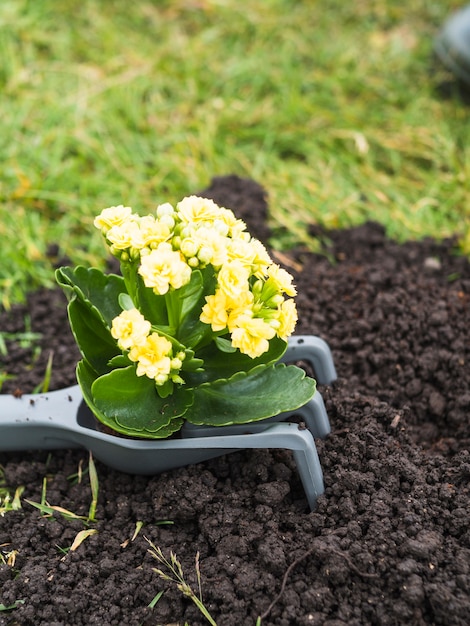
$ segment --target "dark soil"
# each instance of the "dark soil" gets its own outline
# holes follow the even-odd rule
[[[314,512],[309,511],[290,451],[253,451],[241,452],[151,478],[121,474],[97,463],[100,486],[97,531],[75,551],[64,554],[83,525],[61,518],[46,519],[24,500],[22,509],[0,517],[0,551],[18,550],[15,565],[0,564],[0,603],[10,605],[19,599],[25,602],[9,613],[0,612],[0,625],[158,625],[207,623],[192,603],[151,569],[158,564],[147,552],[146,536],[166,554],[174,550],[192,584],[196,582],[194,560],[199,551],[204,603],[220,626],[252,626],[263,613],[262,625],[291,626],[469,624],[470,607],[470,422],[470,264],[455,254],[453,241],[398,244],[387,239],[380,225],[371,223],[345,231],[322,233],[330,241],[328,258],[298,250],[280,256],[296,276],[300,321],[296,332],[323,336],[332,349],[339,377],[336,384],[321,389],[332,425],[332,435],[317,443],[327,489]],[[54,352],[52,388],[73,384],[77,352],[66,323],[65,301],[60,292],[44,291],[30,295],[28,303],[0,316],[1,331],[21,332],[27,314],[33,331],[41,333],[40,353],[31,369],[32,350],[7,340],[8,356],[0,356],[0,367],[17,377],[4,383],[3,392],[29,392],[42,380],[50,349]],[[47,502],[86,515],[91,501],[86,477],[78,484],[69,477],[88,465],[86,451],[72,451],[0,453],[0,458],[9,486],[26,485],[23,497],[38,502],[47,475]],[[248,222],[250,231],[266,241],[266,195],[256,183],[223,176],[202,193],[237,211]],[[166,592],[153,609],[148,606],[162,588]],[[137,521],[145,525],[132,541]]]

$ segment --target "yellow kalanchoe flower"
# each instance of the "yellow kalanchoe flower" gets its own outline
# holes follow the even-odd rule
[[[211,222],[220,216],[220,208],[213,200],[196,196],[189,196],[182,199],[177,205],[177,212],[178,216],[183,223],[188,224],[203,222]]]
[[[210,263],[216,268],[220,268],[228,259],[227,255],[228,243],[228,238],[220,234],[217,230],[204,226],[197,229],[193,235],[193,240],[197,246],[197,256],[201,264],[204,266]]]
[[[251,239],[250,244],[254,250],[253,267],[252,274],[258,278],[263,278],[266,274],[269,267],[273,263],[264,245],[260,241],[256,239]]]
[[[232,345],[243,353],[253,358],[259,357],[269,349],[269,340],[273,338],[275,334],[275,330],[260,318],[240,317],[238,321],[239,326],[232,331]]]
[[[136,308],[128,310],[125,310],[112,321],[111,334],[118,342],[119,347],[125,350],[130,349],[133,345],[138,345],[145,342],[147,336],[150,332],[152,326]]]
[[[145,286],[153,289],[156,294],[161,295],[166,294],[171,287],[177,289],[188,283],[191,277],[191,269],[185,261],[183,255],[178,251],[172,250],[171,245],[163,243],[153,250],[148,255],[141,257],[141,264],[138,271],[144,281]]]
[[[279,307],[279,315],[278,319],[280,323],[280,326],[277,331],[278,336],[285,341],[294,331],[298,318],[296,306],[294,300],[290,299],[286,299]]]
[[[239,326],[239,319],[255,317],[253,310],[254,297],[251,291],[248,290],[239,296],[240,297],[235,300],[228,299],[228,319],[227,326],[230,332]]]
[[[295,286],[293,284],[293,279],[292,275],[278,265],[273,263],[269,267],[267,271],[268,276],[277,288],[279,292],[287,294],[289,296],[295,296],[297,293]]]
[[[228,320],[228,310],[227,297],[220,289],[213,295],[205,296],[206,303],[203,307],[200,319],[203,323],[210,324],[213,331],[218,332],[227,328]]]
[[[213,200],[190,195],[180,201],[174,208],[169,202],[158,206],[154,215],[140,217],[132,212],[130,207],[119,206],[106,208],[95,220],[95,226],[102,229],[112,252],[123,261],[139,259],[138,273],[142,276],[145,286],[152,289],[156,295],[166,295],[170,289],[178,289],[190,282],[192,270],[212,265],[217,281],[215,293],[207,296],[199,318],[202,322],[210,325],[214,333],[229,331],[233,346],[255,358],[269,349],[269,340],[276,335],[285,340],[293,333],[297,320],[297,313],[294,301],[284,297],[296,296],[296,290],[292,275],[273,262],[263,244],[246,232],[246,224],[230,210],[219,206]],[[112,332],[122,349],[131,350],[133,359],[138,363],[139,375],[146,375],[156,380],[175,376],[178,369],[167,364],[166,357],[170,358],[170,352],[160,359],[150,348],[151,343],[159,344],[159,340],[151,335],[149,323],[129,310],[114,320]]]
[[[95,217],[94,222],[94,226],[99,229],[105,234],[106,234],[109,229],[114,226],[119,226],[131,218],[132,214],[132,210],[130,207],[126,207],[122,205],[110,207],[104,209],[99,216]]]
[[[138,250],[142,248],[144,244],[141,232],[139,226],[135,221],[130,220],[121,224],[112,226],[107,232],[106,237],[111,246],[111,251],[114,253],[132,248]]]
[[[248,267],[241,262],[238,258],[223,265],[222,266],[218,274],[218,286],[225,295],[232,300],[236,300],[249,289],[249,285],[248,281],[250,276],[250,271]]]
[[[156,384],[161,385],[167,381],[172,368],[172,361],[171,357],[172,345],[170,341],[154,332],[147,337],[144,342],[133,346],[129,353],[129,359],[137,363],[136,376],[146,376],[151,379],[155,380]]]
[[[168,240],[171,235],[171,231],[169,225],[163,221],[157,220],[150,214],[139,219],[138,223],[143,246],[152,249],[157,248],[159,244]]]
[[[206,296],[206,303],[203,307],[200,319],[203,323],[210,324],[214,332],[218,332],[227,328],[229,331],[237,327],[237,320],[242,317],[244,318],[253,316],[252,306],[253,302],[253,294],[248,289],[235,300],[230,299],[220,288],[214,295]]]
[[[219,219],[223,221],[227,225],[228,229],[228,235],[232,238],[245,238],[249,239],[250,237],[249,233],[244,231],[246,231],[246,225],[244,221],[240,219],[236,218],[235,214],[229,209],[224,208],[220,208]]]
[[[230,239],[227,244],[227,256],[229,261],[239,260],[244,265],[251,270],[257,256],[257,251],[251,241],[246,241],[242,239]]]

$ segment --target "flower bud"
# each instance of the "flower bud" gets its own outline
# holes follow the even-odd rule
[[[179,384],[183,384],[186,382],[177,374],[172,374],[170,377],[172,381],[173,382]]]
[[[139,249],[132,247],[131,247],[128,252],[129,258],[131,260],[138,260],[140,257],[140,249]]]
[[[251,289],[253,294],[255,298],[256,299],[260,298],[263,289],[264,283],[261,279],[257,279],[259,280],[256,280]]]
[[[182,253],[188,258],[196,256],[198,251],[198,246],[195,241],[189,238],[182,241],[181,244],[180,248]]]
[[[170,215],[164,215],[159,219],[160,223],[161,223],[169,227],[170,231],[174,228],[175,224],[175,222],[174,218]]]
[[[158,218],[161,218],[165,216],[173,216],[175,212],[173,206],[169,203],[165,203],[160,205],[159,205],[156,210],[156,214]]]
[[[155,384],[158,386],[160,386],[166,383],[168,379],[168,375],[166,374],[158,374],[155,378]]]
[[[284,297],[280,294],[279,294],[272,296],[269,300],[265,302],[265,305],[271,308],[277,308],[284,301]]]
[[[177,358],[173,358],[171,361],[171,369],[174,370],[180,370],[182,366],[182,362],[181,360]]]
[[[212,250],[208,247],[201,247],[197,255],[200,261],[205,265],[209,264],[211,262],[213,255]]]

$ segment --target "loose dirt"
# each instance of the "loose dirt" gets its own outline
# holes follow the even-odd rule
[[[0,626],[183,625],[199,626],[208,622],[171,582],[163,582],[153,570],[158,564],[148,552],[147,537],[167,555],[171,549],[181,561],[189,582],[197,589],[195,557],[199,552],[204,604],[220,626],[254,625],[261,614],[264,626],[467,625],[470,612],[470,419],[470,264],[456,254],[453,240],[398,243],[388,240],[379,224],[370,223],[348,230],[320,233],[327,243],[328,255],[315,255],[299,248],[276,256],[297,278],[299,318],[297,333],[319,335],[331,345],[339,380],[329,387],[320,387],[332,425],[332,435],[317,444],[327,490],[310,513],[290,451],[245,451],[154,477],[128,476],[97,463],[100,491],[95,530],[76,551],[68,550],[83,525],[59,516],[47,518],[23,500],[23,508],[0,517],[0,602],[7,606],[25,601],[11,612],[0,612]],[[28,393],[43,380],[49,353],[53,352],[52,390],[75,383],[74,368],[79,356],[66,321],[65,300],[60,290],[31,293],[26,304],[0,314],[0,328],[3,333],[34,332],[42,335],[29,345],[6,339],[7,354],[0,354],[0,370],[15,376],[3,383],[3,393]],[[24,498],[40,502],[45,477],[47,502],[86,516],[91,498],[86,474],[77,482],[78,469],[86,470],[88,459],[86,451],[0,453],[0,461],[9,487],[25,485]],[[245,219],[251,233],[266,242],[268,235],[266,194],[257,183],[232,176],[216,178],[204,192]],[[11,550],[17,550],[15,564],[1,564]],[[148,606],[160,590],[166,591],[153,608]],[[137,523],[143,522],[143,529],[134,537]]]

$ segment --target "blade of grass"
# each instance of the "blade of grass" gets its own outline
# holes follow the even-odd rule
[[[98,530],[94,529],[88,529],[80,531],[79,531],[75,537],[73,542],[71,546],[70,547],[70,551],[74,551],[90,536],[98,533]]]
[[[90,450],[89,457],[89,462],[88,466],[89,476],[92,498],[89,510],[88,517],[88,521],[94,522],[96,517],[96,511],[98,503],[99,487],[99,481],[98,476],[93,458],[91,451]]]
[[[39,393],[48,393],[50,383],[52,371],[53,351],[50,351],[43,380],[43,381],[36,386],[33,391],[34,394]]]
[[[54,515],[54,513],[59,513],[64,519],[69,520],[80,520],[85,522],[89,519],[85,516],[80,516],[69,510],[59,506],[52,506],[45,504],[38,503],[27,499],[25,501],[32,506],[40,510],[43,515],[50,517]]]

